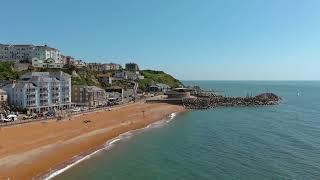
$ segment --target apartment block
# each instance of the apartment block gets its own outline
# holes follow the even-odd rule
[[[54,59],[57,63],[61,62],[61,58],[60,51],[57,49],[50,47],[46,45],[42,46],[37,46],[29,44],[27,45],[18,45],[4,44],[0,44],[0,60],[5,61],[12,61],[16,62],[20,61],[31,62],[33,58],[37,57],[36,58],[45,60],[49,58],[50,58]]]
[[[18,108],[27,110],[31,112],[42,112],[59,110],[63,109],[67,109],[71,107],[71,76],[67,74],[60,71],[61,72],[36,72],[28,73],[24,75],[17,81],[7,85],[2,88],[7,92],[8,96],[8,102],[9,104]]]

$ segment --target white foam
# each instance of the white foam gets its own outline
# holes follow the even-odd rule
[[[63,168],[55,171],[51,173],[49,173],[49,175],[45,177],[44,176],[44,180],[49,180],[64,172],[69,169],[83,161],[90,158],[91,157],[102,150],[103,149],[99,149],[88,155],[78,159],[77,160],[78,157],[73,158],[73,159],[77,159],[76,161],[75,161]]]
[[[53,172],[47,173],[49,174],[42,179],[46,180],[49,180],[59,175],[78,164],[83,161],[90,158],[94,155],[100,152],[100,151],[107,150],[111,149],[116,143],[122,141],[122,140],[131,138],[134,134],[136,132],[140,132],[143,130],[152,128],[156,128],[161,127],[170,122],[176,117],[177,113],[171,113],[169,116],[169,118],[159,121],[153,123],[143,128],[126,132],[126,133],[121,134],[117,137],[106,142],[104,148],[97,150],[85,156],[76,156],[72,159],[75,161],[70,161],[72,162],[63,168],[57,170],[51,171]]]

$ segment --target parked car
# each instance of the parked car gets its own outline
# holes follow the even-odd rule
[[[40,113],[38,113],[37,115],[38,117],[42,117],[46,114]]]
[[[24,120],[31,119],[32,119],[32,115],[24,115],[22,119]]]
[[[79,108],[76,108],[72,109],[72,112],[80,112],[82,110]]]
[[[90,109],[87,107],[83,107],[82,106],[81,111],[88,111]]]
[[[23,120],[32,119],[36,119],[37,117],[37,115],[35,114],[28,114],[24,116],[23,115]]]
[[[100,104],[95,107],[97,108],[102,108],[104,106]]]
[[[15,115],[11,114],[7,116],[8,117],[0,120],[5,123],[6,122],[12,122],[17,120],[17,115]]]
[[[6,118],[5,118],[1,119],[2,124],[3,123],[10,122],[12,121]]]
[[[51,117],[51,116],[55,116],[55,112],[54,111],[50,111],[46,113],[45,114],[45,115]]]

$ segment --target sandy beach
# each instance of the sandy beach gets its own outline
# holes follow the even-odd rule
[[[142,128],[153,122],[163,119],[173,112],[180,112],[184,111],[183,107],[179,106],[164,104],[152,104],[138,103],[110,110],[88,113],[60,121],[53,120],[45,122],[36,122],[1,128],[0,133],[0,179],[30,179],[42,177],[53,169],[60,167],[74,157],[86,153],[91,152],[96,150],[109,140],[116,137],[121,134],[131,130]],[[86,124],[84,121],[88,121]]]

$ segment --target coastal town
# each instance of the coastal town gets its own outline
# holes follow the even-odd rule
[[[320,0],[299,1],[281,0],[234,0],[172,1],[168,0],[148,1],[90,0],[76,1],[56,0],[52,1],[36,0],[2,0],[1,4],[0,53],[0,180],[234,180],[320,179],[320,94],[319,48],[320,34]]]
[[[0,61],[18,73],[19,77],[15,79],[5,77],[0,80],[1,106],[1,116],[0,121],[8,125],[11,121],[11,124],[22,123],[36,119],[39,120],[51,118],[57,118],[61,119],[86,111],[92,111],[96,109],[109,107],[138,101],[147,97],[153,97],[155,93],[160,94],[183,85],[179,82],[170,86],[161,81],[145,79],[144,75],[153,71],[140,71],[138,64],[131,62],[126,63],[124,67],[120,64],[110,62],[106,63],[96,62],[87,62],[61,53],[59,49],[50,47],[46,45],[40,45],[0,44]],[[142,83],[146,80],[148,83]]]
[[[163,71],[147,70],[140,69],[139,65],[132,60],[128,60],[124,65],[105,60],[90,61],[77,59],[71,56],[63,55],[59,49],[46,46],[0,44],[0,179],[51,179],[54,175],[56,170],[67,164],[77,163],[79,157],[85,156],[99,149],[106,143],[126,132],[144,128],[151,124],[170,117],[175,113],[185,112],[184,106],[160,102],[169,99],[164,97],[169,93],[184,87],[181,82]],[[179,102],[179,92],[176,97],[172,92],[172,102]]]
[[[158,71],[144,70],[140,70],[138,64],[131,62],[126,63],[123,68],[121,64],[113,63],[107,63],[87,62],[83,60],[78,60],[71,56],[63,55],[57,48],[53,48],[46,45],[41,46],[29,45],[16,45],[0,44],[0,62],[8,68],[17,73],[18,78],[8,78],[9,74],[4,74],[0,82],[0,111],[0,125],[4,126],[41,120],[54,119],[62,120],[78,114],[104,109],[109,109],[114,106],[118,106],[140,101],[145,101],[151,103],[165,103],[181,105],[188,109],[205,109],[222,106],[274,105],[281,99],[273,94],[265,94],[265,96],[261,96],[246,98],[227,98],[210,91],[205,91],[198,87],[184,87],[182,83],[170,76]],[[162,75],[158,78],[152,78],[152,75],[158,75]],[[168,76],[166,80],[164,75]]]
[[[104,61],[94,62],[79,60],[70,56],[63,55],[58,49],[47,46],[23,45],[10,45],[0,44],[0,172],[0,179],[49,179],[57,175],[56,171],[67,164],[73,164],[79,162],[79,157],[83,157],[101,148],[107,143],[127,132],[148,127],[154,123],[173,118],[176,113],[183,113],[190,109],[202,110],[222,106],[226,107],[233,106],[252,106],[275,105],[282,99],[273,93],[264,93],[256,96],[238,97],[226,97],[213,90],[204,90],[198,86],[185,86],[178,80],[162,71],[146,70],[141,70],[138,64],[130,61],[124,65]]]

